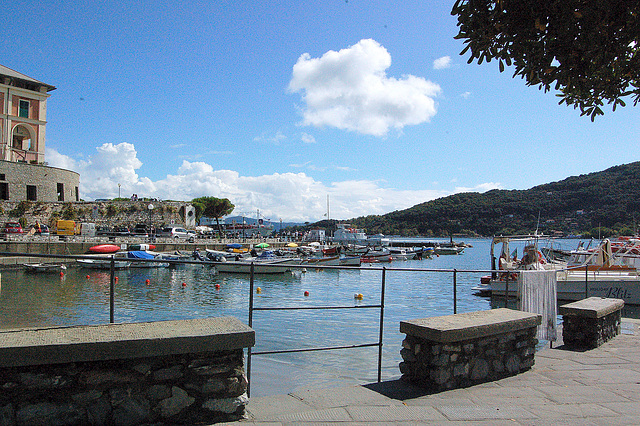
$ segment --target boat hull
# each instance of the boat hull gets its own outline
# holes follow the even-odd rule
[[[557,285],[557,299],[564,301],[572,301],[581,300],[587,297],[597,297],[616,298],[624,300],[625,304],[634,305],[640,305],[640,277],[633,275],[601,275],[594,279],[585,280],[584,274],[566,274],[559,271]],[[503,297],[505,296],[506,281],[498,280],[490,280],[488,284],[483,284],[473,289],[481,295]],[[509,296],[514,297],[518,294],[518,284],[517,280],[510,280],[508,288]]]
[[[82,259],[77,259],[76,262],[81,266],[86,268],[95,269],[111,269],[111,260],[104,260]],[[131,262],[125,261],[114,261],[114,269],[124,269],[129,267]]]
[[[251,265],[254,264],[254,274],[278,274],[292,271],[290,266],[300,264],[300,259],[286,259],[277,261],[261,262],[260,261],[252,262],[247,260],[242,261],[212,262],[218,272],[225,273],[234,273],[251,274]]]

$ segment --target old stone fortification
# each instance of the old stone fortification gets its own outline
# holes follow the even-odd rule
[[[35,202],[23,201],[19,202],[5,201],[0,202],[0,226],[9,221],[20,221],[28,226],[32,225],[36,222],[52,225],[56,219],[66,219],[78,222],[92,222],[99,226],[133,226],[138,223],[149,223],[150,218],[155,227],[170,223],[185,224],[185,209],[190,204],[183,201],[158,201],[140,200],[134,201],[80,202]],[[149,203],[154,206],[153,211],[148,209]]]
[[[37,164],[29,164],[21,162],[6,161],[0,160],[0,188],[6,200],[19,202],[26,199],[39,200],[46,202],[53,202],[61,199],[65,201],[77,201],[79,196],[78,192],[80,175],[73,171]]]

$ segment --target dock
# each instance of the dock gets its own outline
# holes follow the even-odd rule
[[[561,341],[541,349],[535,354],[535,365],[528,371],[513,377],[470,387],[431,394],[398,380],[393,380],[366,385],[299,391],[290,394],[251,398],[247,407],[247,418],[231,425],[267,424],[274,425],[336,423],[345,425],[384,424],[433,424],[528,425],[567,424],[598,425],[602,424],[637,425],[640,417],[640,320],[622,319],[622,333],[596,349],[580,352],[567,350]]]

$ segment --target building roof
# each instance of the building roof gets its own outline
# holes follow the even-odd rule
[[[0,76],[5,76],[15,80],[19,80],[25,82],[45,87],[47,92],[51,91],[56,89],[56,87],[43,82],[37,80],[18,72],[0,64]],[[0,84],[2,81],[0,78]]]

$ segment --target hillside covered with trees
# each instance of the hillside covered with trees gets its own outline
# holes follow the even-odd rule
[[[461,193],[423,203],[407,209],[386,214],[354,218],[350,222],[353,226],[366,229],[369,235],[379,233],[390,235],[417,236],[447,236],[456,234],[486,236],[501,234],[530,233],[537,229],[546,234],[595,236],[622,235],[634,234],[636,220],[640,220],[640,161],[610,168],[604,171],[572,177],[560,181],[537,186],[527,190],[494,190],[483,193]],[[313,225],[330,229],[336,225],[332,221],[323,221]]]

